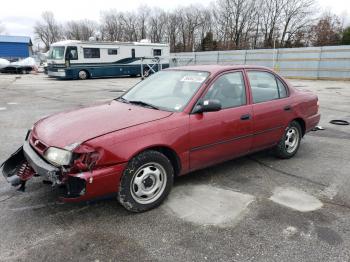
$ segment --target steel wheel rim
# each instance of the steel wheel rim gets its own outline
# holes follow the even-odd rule
[[[166,171],[160,164],[152,162],[153,163],[148,163],[140,167],[135,173],[132,179],[130,186],[131,195],[136,202],[142,204],[148,204],[152,203],[158,199],[163,193],[165,189],[167,181]]]
[[[299,135],[299,131],[298,129],[294,127],[290,127],[287,131],[285,137],[285,148],[288,153],[292,153],[297,149],[299,142],[300,137]]]
[[[87,75],[85,71],[80,71],[79,74],[79,78],[82,79],[86,79],[87,77]]]

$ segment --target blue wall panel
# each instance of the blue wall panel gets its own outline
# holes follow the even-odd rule
[[[0,58],[25,58],[29,56],[29,48],[28,44],[24,43],[14,43],[0,42]]]

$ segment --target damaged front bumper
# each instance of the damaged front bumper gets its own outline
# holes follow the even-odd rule
[[[22,146],[1,165],[2,173],[8,182],[13,186],[19,186],[24,191],[26,181],[35,176],[39,176],[43,178],[43,180],[48,181],[54,186],[59,185],[60,191],[60,197],[63,201],[70,202],[80,201],[115,193],[118,191],[119,186],[119,182],[125,167],[126,163],[113,165],[89,171],[76,173],[70,173],[45,161],[32,147],[28,141],[26,140]]]
[[[41,158],[34,150],[30,145],[28,141],[25,141],[23,145],[2,164],[2,172],[7,181],[13,186],[17,186],[28,180],[33,176],[42,176],[46,180],[50,181],[54,184],[59,184],[60,182],[59,178],[60,170],[56,167],[48,163]]]

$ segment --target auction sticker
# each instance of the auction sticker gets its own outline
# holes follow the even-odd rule
[[[179,81],[184,82],[191,82],[202,83],[205,79],[207,77],[201,76],[185,76]]]

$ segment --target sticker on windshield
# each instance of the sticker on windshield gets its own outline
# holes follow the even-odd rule
[[[176,110],[180,110],[182,106],[180,104],[176,104],[174,108]]]
[[[205,79],[207,77],[201,76],[185,76],[179,81],[184,82],[191,82],[202,83]]]

